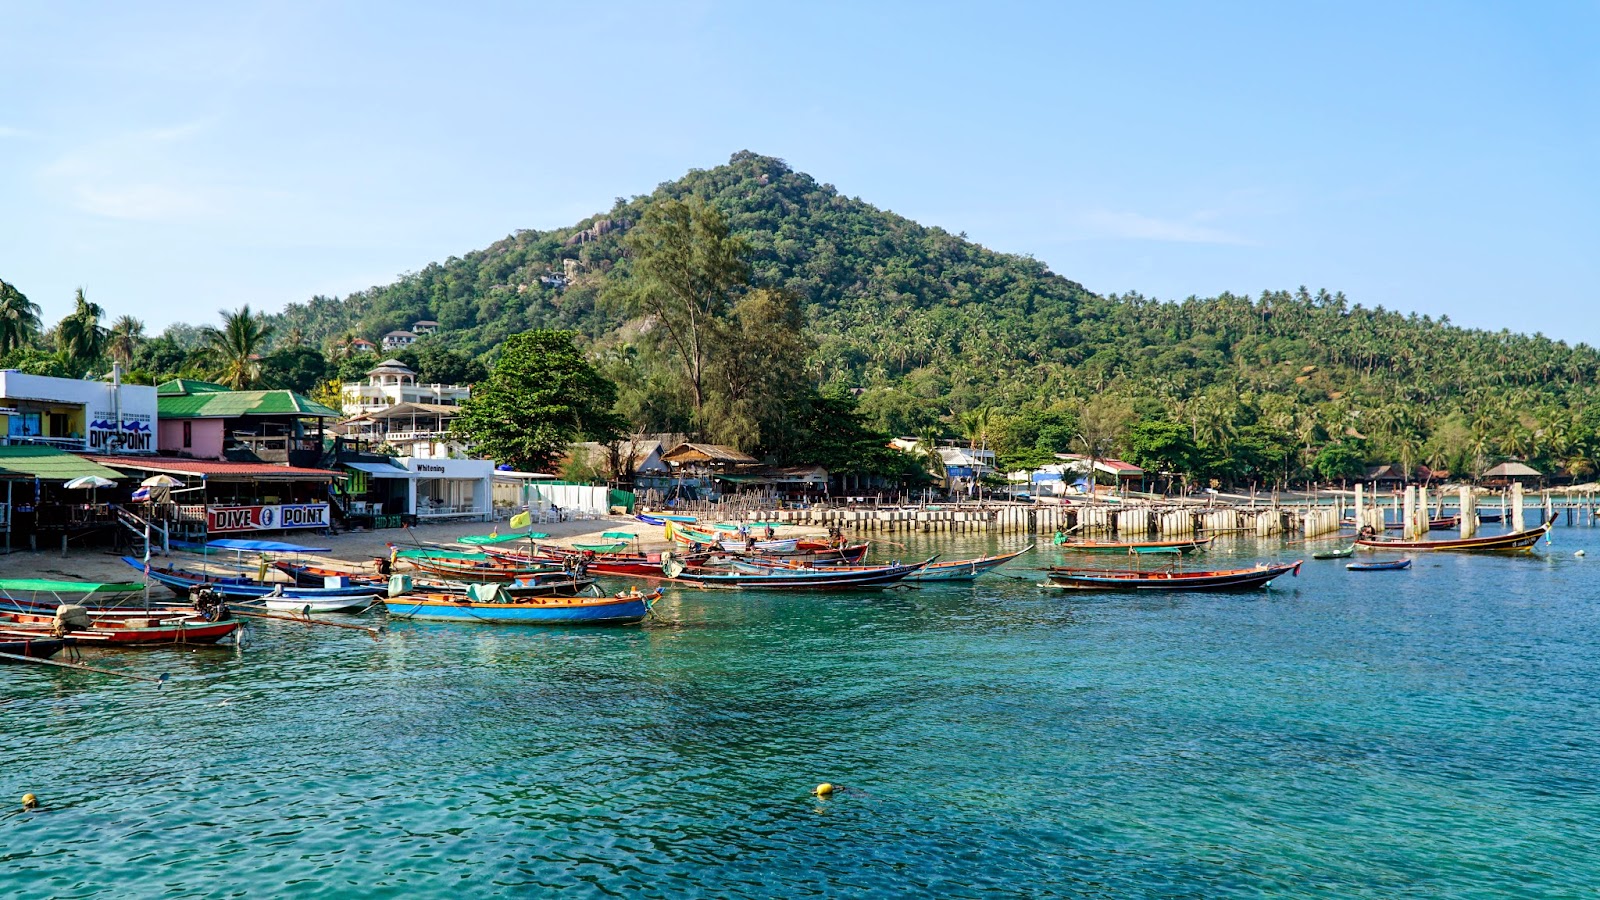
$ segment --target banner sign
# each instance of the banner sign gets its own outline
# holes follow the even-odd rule
[[[241,506],[237,507],[207,507],[207,528],[209,533],[311,528],[328,528],[330,524],[330,510],[327,503],[313,504]]]

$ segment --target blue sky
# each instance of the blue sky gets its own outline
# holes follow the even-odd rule
[[[112,315],[134,313],[156,330],[176,320],[200,324],[243,302],[271,310],[318,293],[341,295],[480,247],[519,228],[557,228],[743,149],[776,156],[851,195],[1008,252],[1031,254],[1098,293],[1137,291],[1164,299],[1299,286],[1343,291],[1354,301],[1600,345],[1600,4],[1377,4],[505,3],[39,4],[0,0],[0,274],[58,319],[79,284]]]

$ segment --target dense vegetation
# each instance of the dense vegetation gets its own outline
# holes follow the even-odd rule
[[[490,364],[509,336],[534,329],[571,330],[618,389],[618,410],[636,430],[716,430],[731,410],[749,420],[719,437],[786,460],[805,455],[804,432],[773,430],[773,421],[816,419],[808,407],[777,413],[732,405],[708,416],[681,359],[664,340],[661,311],[639,302],[642,283],[661,274],[639,271],[640,231],[674,201],[698,201],[721,217],[744,269],[726,289],[724,319],[751,293],[763,290],[767,309],[750,308],[745,337],[777,334],[793,299],[804,349],[721,361],[723,377],[750,366],[777,366],[743,388],[745,399],[769,400],[762,385],[802,384],[811,400],[854,405],[865,426],[895,435],[935,432],[986,442],[1016,463],[1040,461],[1053,451],[1104,448],[1195,482],[1262,483],[1347,477],[1378,461],[1475,475],[1502,458],[1519,458],[1545,470],[1586,478],[1600,449],[1599,352],[1537,336],[1461,329],[1447,321],[1362,306],[1339,294],[1304,289],[1162,302],[1136,294],[1096,296],[1030,258],[998,253],[847,197],[774,159],[744,152],[714,170],[697,170],[566,229],[518,232],[490,246],[341,299],[317,297],[263,320],[277,349],[263,357],[262,378],[312,383],[374,360],[346,359],[351,338],[374,340],[423,318],[439,321],[443,334],[420,341],[411,354],[440,353],[447,340],[457,366]],[[158,376],[190,364],[184,354],[206,342],[193,328],[141,341],[131,363]],[[7,344],[21,326],[0,290],[0,346],[29,365],[85,351],[73,337],[51,354],[28,340]],[[306,359],[273,362],[279,353],[304,344],[327,351],[321,372]],[[723,333],[723,343],[750,343],[734,328]]]

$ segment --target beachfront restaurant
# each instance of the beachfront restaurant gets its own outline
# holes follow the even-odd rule
[[[168,537],[195,540],[221,536],[242,537],[255,532],[323,531],[334,525],[330,496],[333,483],[341,474],[323,469],[256,463],[190,459],[181,457],[124,457],[94,456],[90,460],[141,482],[164,474],[177,483],[153,492],[132,507],[138,514],[168,530]]]
[[[120,527],[113,502],[127,499],[126,475],[81,457],[46,445],[0,445],[0,527],[4,532],[4,548],[7,553],[15,547],[13,537],[31,550],[59,543],[64,551],[70,541],[111,535]],[[66,487],[69,483],[87,481],[87,486]]]

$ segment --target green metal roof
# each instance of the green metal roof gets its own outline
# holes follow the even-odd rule
[[[228,388],[222,385],[193,379],[178,378],[163,383],[158,386],[158,396],[180,395],[202,393],[227,392]]]
[[[44,446],[15,445],[0,447],[0,477],[29,477],[47,481],[66,481],[85,476],[94,476],[114,480],[124,479],[128,476],[70,453]]]
[[[253,415],[299,416],[323,418],[342,418],[342,413],[288,390],[224,391],[205,391],[191,394],[158,396],[158,415],[162,419],[205,418],[228,418]]]

